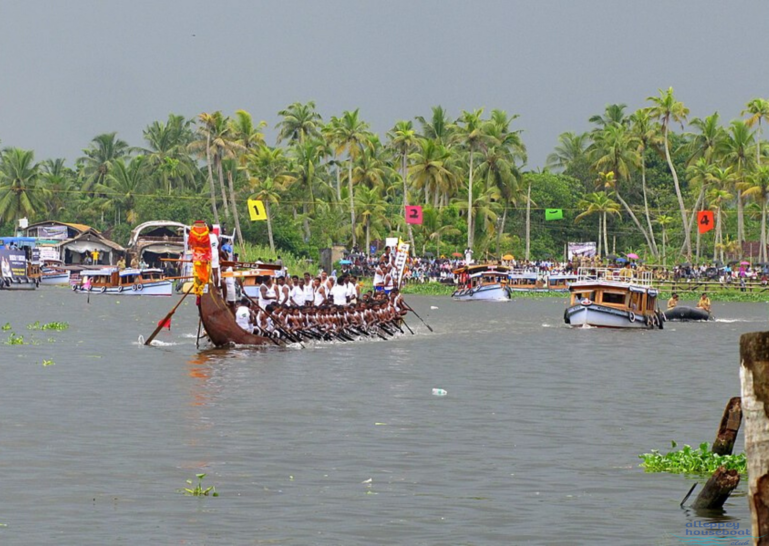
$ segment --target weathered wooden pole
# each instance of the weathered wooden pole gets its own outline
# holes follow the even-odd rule
[[[727,470],[722,465],[713,474],[707,482],[695,501],[691,507],[695,509],[721,509],[733,490],[739,485],[740,478],[739,473],[735,470]]]
[[[711,451],[716,454],[721,455],[731,455],[733,451],[733,447],[739,430],[742,418],[742,406],[740,397],[732,397],[727,404],[714,442]]]
[[[745,416],[745,447],[748,469],[748,501],[751,512],[753,544],[757,546],[769,546],[769,367],[769,332],[755,332],[742,335],[740,341],[740,374],[743,412]]]

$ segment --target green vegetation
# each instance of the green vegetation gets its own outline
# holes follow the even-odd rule
[[[456,289],[456,285],[438,283],[436,282],[431,282],[427,283],[420,283],[406,284],[401,287],[402,294],[419,295],[444,296],[450,296]]]
[[[83,154],[70,167],[61,159],[36,159],[33,151],[7,147],[0,152],[0,233],[9,233],[18,218],[84,223],[109,232],[118,243],[125,244],[132,227],[143,220],[164,219],[188,222],[200,218],[240,228],[244,241],[258,246],[246,249],[243,258],[266,258],[279,254],[295,270],[304,271],[303,256],[317,260],[319,249],[334,244],[364,248],[394,233],[413,243],[415,254],[448,255],[472,245],[477,256],[513,253],[518,259],[560,258],[567,241],[597,241],[601,254],[635,252],[648,262],[666,264],[740,258],[744,241],[766,242],[769,195],[769,148],[763,138],[763,122],[769,122],[769,101],[757,97],[746,104],[740,120],[721,120],[717,113],[696,118],[669,88],[646,98],[646,106],[630,113],[624,104],[608,104],[603,112],[588,118],[592,128],[583,134],[568,131],[553,137],[555,148],[542,172],[527,169],[526,145],[516,116],[497,109],[450,113],[437,105],[427,117],[417,115],[411,120],[396,120],[385,136],[373,133],[359,110],[349,110],[324,121],[313,102],[291,104],[279,112],[278,141],[267,144],[260,124],[247,112],[203,112],[192,118],[172,114],[145,127],[143,142],[130,144],[113,133],[100,134],[84,145]],[[263,200],[267,222],[248,222],[247,199]],[[403,205],[421,204],[425,222],[410,226],[404,222]],[[697,213],[713,212],[712,230],[697,234]],[[544,209],[562,209],[563,219],[545,222]],[[757,262],[769,262],[762,244]]]
[[[27,325],[27,329],[32,330],[55,330],[60,331],[65,330],[69,328],[69,324],[65,322],[53,322],[42,324],[37,320],[35,323]]]
[[[195,474],[198,481],[194,487],[186,488],[179,490],[181,492],[186,496],[209,496],[218,497],[219,495],[216,491],[214,486],[203,488],[202,482],[206,475],[205,473]],[[193,485],[193,480],[186,480],[186,483],[191,486]]]
[[[8,338],[4,343],[6,345],[24,345],[30,343],[25,343],[24,336],[18,335],[11,331]]]
[[[7,331],[11,330],[12,326],[11,326],[10,322],[6,322],[0,329],[3,331]]]
[[[673,451],[663,455],[657,449],[638,456],[644,461],[639,465],[647,472],[666,472],[680,474],[712,474],[719,466],[723,466],[728,470],[736,470],[742,474],[747,474],[747,461],[744,453],[723,456],[712,453],[708,443],[704,441],[697,450],[686,444],[681,450]],[[670,443],[673,450],[677,445],[674,441]]]
[[[44,359],[42,363],[44,367],[55,365],[55,362],[52,360]]]

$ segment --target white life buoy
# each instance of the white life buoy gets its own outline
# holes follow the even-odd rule
[[[121,292],[122,293],[124,289],[124,285],[119,285],[118,288],[118,292]]]
[[[139,291],[143,290],[144,287],[143,284],[139,283],[136,284],[137,288]]]
[[[631,323],[634,323],[636,319],[636,315],[632,312],[629,312],[628,317]]]
[[[106,286],[102,286],[99,290],[98,292],[100,293],[104,293],[106,290]]]

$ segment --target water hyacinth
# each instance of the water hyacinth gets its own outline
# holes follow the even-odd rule
[[[747,474],[747,460],[744,453],[729,455],[719,455],[710,451],[710,445],[705,441],[696,449],[686,444],[682,449],[662,455],[657,449],[638,456],[644,461],[639,465],[647,472],[666,472],[678,474],[709,474],[714,472],[718,467],[723,466],[728,470],[736,470],[741,474]],[[673,441],[670,446],[675,449],[678,445]]]

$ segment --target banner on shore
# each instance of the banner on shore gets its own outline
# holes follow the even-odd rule
[[[0,248],[0,277],[7,279],[11,279],[15,278],[26,277],[26,257],[23,250],[7,248],[8,247]]]
[[[714,215],[713,211],[699,211],[697,217],[698,230],[700,234],[702,234],[714,229]]]
[[[421,206],[405,206],[406,223],[410,224],[414,224],[421,225],[423,222],[423,215]]]
[[[251,222],[252,221],[263,221],[267,220],[267,216],[264,204],[261,200],[248,199],[248,209]]]
[[[567,257],[569,261],[574,257],[584,257],[591,258],[596,255],[597,246],[596,242],[569,242],[567,246]]]

